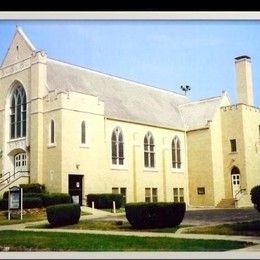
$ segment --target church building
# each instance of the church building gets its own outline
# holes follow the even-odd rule
[[[37,49],[18,26],[0,68],[0,196],[12,186],[24,183],[37,183],[44,184],[49,192],[69,193],[75,203],[86,204],[86,195],[90,193],[123,193],[124,202],[172,202],[185,201],[188,207],[241,207],[252,206],[250,195],[251,188],[260,183],[260,109],[254,106],[254,101],[251,70],[251,59],[247,55],[235,58],[237,94],[237,104],[231,104],[226,91],[217,96],[193,102],[185,95],[142,84],[49,58],[45,51]]]

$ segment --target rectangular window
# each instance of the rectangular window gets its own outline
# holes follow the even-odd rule
[[[152,202],[158,202],[158,199],[157,188],[152,188]]]
[[[237,150],[237,148],[236,139],[231,139],[230,142],[231,148],[231,152],[236,152]]]
[[[151,202],[151,189],[149,188],[145,188],[145,202]]]
[[[260,124],[258,127],[258,133],[260,139]]]
[[[112,189],[112,193],[115,194],[119,194],[119,191],[121,195],[122,193],[123,199],[122,206],[124,207],[127,202],[127,188],[123,187],[119,188],[117,187],[113,187]]]
[[[158,202],[158,189],[156,188],[145,188],[145,202]]]
[[[113,195],[114,194],[118,194],[119,192],[119,188],[113,187],[112,190]]]
[[[184,202],[184,188],[173,188],[173,202]]]

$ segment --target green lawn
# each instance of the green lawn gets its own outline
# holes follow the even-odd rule
[[[208,234],[231,235],[260,236],[260,221],[253,221],[251,222],[244,222],[233,224],[226,224],[214,226],[202,227],[194,227],[188,229],[183,232],[185,233]]]
[[[1,211],[0,214],[0,226],[3,225],[8,225],[24,223],[38,221],[45,220],[46,218],[46,211],[42,209],[43,210],[31,210],[29,211],[25,214],[23,214],[23,220],[20,220],[20,214],[16,214],[12,213],[11,216],[11,220],[8,220],[7,213],[7,211]]]
[[[118,221],[103,221],[87,220],[83,220],[78,223],[79,224],[69,225],[60,228],[70,229],[91,230],[104,230],[109,231],[107,230],[118,231],[129,231],[150,232],[159,232],[170,233],[174,233],[180,228],[186,227],[188,226],[183,226],[168,228],[147,229],[135,229],[127,222],[120,222],[123,224],[118,224]],[[27,227],[29,228],[53,228],[48,224],[46,225],[33,225]]]
[[[126,236],[105,235],[85,234],[42,232],[18,231],[0,231],[1,243],[1,247],[10,247],[10,251],[27,251],[31,250],[44,251],[223,251],[240,248],[251,245],[253,244],[242,242],[218,240],[206,240],[184,239],[142,237]]]

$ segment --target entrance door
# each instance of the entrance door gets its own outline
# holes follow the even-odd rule
[[[236,167],[234,167],[231,172],[231,180],[232,186],[233,198],[236,198],[236,196],[238,193],[240,189],[240,172],[238,168]]]
[[[20,153],[16,155],[15,154],[14,161],[14,171],[15,173],[27,171],[27,158],[26,153]]]
[[[82,205],[82,182],[83,176],[81,175],[69,175],[69,193],[72,199],[73,203],[76,203]]]

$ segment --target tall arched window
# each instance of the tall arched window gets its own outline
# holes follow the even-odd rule
[[[120,128],[118,127],[116,127],[113,131],[111,139],[112,160],[112,164],[115,165],[123,165],[124,163],[124,144],[122,132]]]
[[[51,120],[50,125],[50,131],[49,136],[50,140],[50,144],[55,144],[55,124],[54,120]]]
[[[86,144],[86,126],[85,121],[82,121],[81,126],[81,144]]]
[[[10,113],[11,111],[10,118],[10,135],[11,139],[23,137],[27,136],[26,135],[26,112],[27,108],[26,99],[26,95],[25,91],[23,87],[19,85],[15,89],[12,95],[11,102]]]
[[[144,140],[144,161],[145,167],[154,168],[155,166],[155,161],[154,140],[152,134],[149,132],[145,135]]]
[[[180,141],[178,137],[176,135],[172,141],[172,168],[181,168],[181,154]]]

